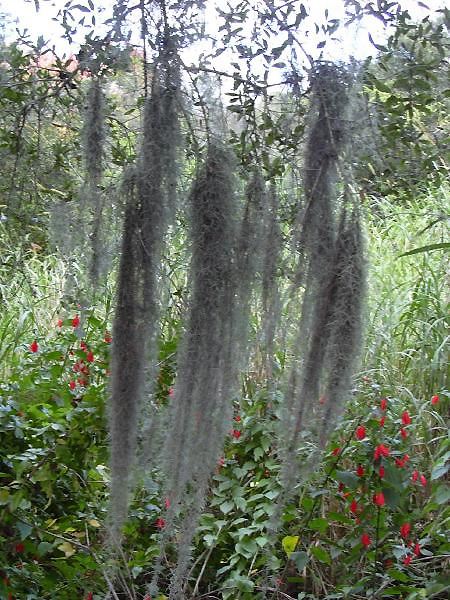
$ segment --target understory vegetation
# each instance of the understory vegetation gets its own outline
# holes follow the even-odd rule
[[[449,93],[446,66],[448,10],[415,22],[399,3],[346,3],[346,22],[376,16],[389,33],[372,59],[328,61],[322,50],[343,23],[327,14],[320,28],[299,2],[240,3],[218,11],[220,30],[205,34],[204,2],[116,1],[102,33],[95,32],[96,3],[67,4],[61,22],[69,42],[82,27],[91,28],[76,56],[60,59],[41,38],[35,43],[18,32],[17,42],[0,44],[0,155],[5,164],[0,181],[0,594],[1,600],[157,600],[446,599],[450,560],[448,471],[450,467],[448,365],[450,274],[448,262],[449,199],[447,142]],[[317,36],[317,56],[310,55],[299,37],[303,27]],[[199,42],[212,45],[190,64],[185,50]],[[229,71],[213,61],[223,54],[234,58]]]

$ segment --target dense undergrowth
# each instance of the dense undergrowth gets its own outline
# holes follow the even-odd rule
[[[264,595],[268,598],[447,598],[450,549],[447,539],[450,494],[447,486],[450,449],[447,431],[449,396],[446,386],[449,289],[445,253],[440,250],[401,256],[412,249],[443,241],[446,229],[444,208],[449,192],[443,188],[418,201],[374,200],[367,206],[370,261],[370,290],[364,363],[345,414],[321,463],[306,476],[283,513],[283,529],[274,540],[267,528],[280,490],[276,436],[281,390],[264,387],[254,367],[243,377],[241,395],[235,399],[234,422],[222,457],[218,463],[195,542],[194,562],[189,577],[188,597],[250,600]],[[64,267],[56,257],[43,257],[32,246],[27,256],[9,255],[3,230],[4,264],[0,318],[1,385],[0,390],[0,599],[105,599],[109,577],[103,548],[108,482],[105,402],[108,388],[111,315],[111,293],[81,311],[78,298],[64,295]],[[169,502],[162,495],[157,467],[138,487],[125,533],[124,553],[120,560],[122,588],[129,590],[128,598],[142,599],[152,575],[152,559],[159,554],[159,540]],[[175,310],[167,316],[165,337],[160,342],[157,402],[166,405],[174,381],[177,320]],[[302,440],[302,454],[307,458],[312,444],[306,434]],[[169,543],[165,555],[166,566],[171,566],[173,549]],[[178,290],[172,290],[176,307]]]

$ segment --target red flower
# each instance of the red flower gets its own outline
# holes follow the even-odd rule
[[[75,328],[79,326],[80,320],[77,314],[72,320],[72,327]]]
[[[36,340],[36,339],[31,343],[30,348],[31,352],[36,353],[38,350],[38,344]]]
[[[367,533],[363,533],[361,537],[361,543],[366,547],[370,546],[371,542],[371,540],[368,534]]]
[[[145,600],[152,600],[152,596],[151,598],[150,594],[147,594],[144,599]]]
[[[420,544],[417,541],[414,548],[414,554],[416,557],[420,556],[421,552]]]
[[[416,469],[413,473],[411,478],[413,482],[416,482],[418,478],[419,474],[417,470]]]
[[[381,456],[388,457],[390,452],[389,449],[382,444],[381,444],[376,447],[374,454],[374,459],[376,460],[380,458]]]
[[[358,467],[356,471],[356,474],[360,477],[362,477],[364,474],[364,467],[363,469],[362,465],[358,465]]]
[[[106,343],[110,343],[112,342],[112,338],[110,332],[106,330],[105,332],[104,341]]]
[[[166,509],[170,508],[171,503],[170,500],[171,499],[166,498],[164,504]]]
[[[385,567],[388,568],[392,567],[393,566],[393,562],[392,559],[386,559],[384,563]]]
[[[161,517],[159,517],[156,521],[156,526],[160,529],[164,528],[165,524],[165,520]]]
[[[235,418],[234,416],[234,420],[237,422],[240,422],[241,420],[241,418],[238,414]]]
[[[381,410],[386,410],[387,408],[387,400],[386,398],[382,398],[380,402],[380,406]]]
[[[437,395],[433,395],[435,396],[432,396],[431,400],[431,404],[434,405],[438,404],[439,402],[439,396]]]
[[[220,457],[217,462],[217,463],[219,467],[223,467],[225,464],[225,459],[224,457]]]
[[[350,511],[351,513],[356,514],[358,508],[357,503],[354,499],[351,503],[350,507]]]
[[[349,497],[350,496],[350,492],[346,492],[342,494],[342,497],[345,499]]]
[[[60,318],[57,322],[57,327],[61,328],[63,326],[63,322]]]
[[[77,380],[79,384],[83,387],[86,387],[87,386],[87,382],[86,380],[82,378],[78,378]]]
[[[405,523],[401,526],[400,531],[400,533],[403,538],[405,539],[409,536],[410,530],[411,528],[409,523]]]
[[[384,506],[385,502],[385,500],[383,492],[382,491],[377,493],[376,493],[373,498],[373,502],[378,506]]]
[[[405,466],[405,462],[404,459],[402,459],[396,458],[395,461],[396,465],[401,468],[403,468]]]
[[[94,362],[94,356],[92,351],[89,351],[86,358],[87,362],[92,362],[90,363]]]
[[[382,478],[384,477],[385,473],[385,469],[383,465],[382,464],[379,468],[379,477]]]
[[[25,549],[24,544],[22,543],[17,543],[15,547],[15,551],[18,553],[23,553]]]
[[[93,593],[91,592],[89,592],[87,596],[86,600],[93,600]]]
[[[365,438],[366,434],[366,430],[364,426],[358,426],[356,430],[356,436],[358,440],[362,440]]]
[[[407,566],[411,563],[412,559],[412,557],[413,556],[409,555],[404,558],[403,563],[406,567]]]
[[[382,427],[384,426],[385,422],[385,416],[382,416],[379,421],[379,426]]]
[[[411,424],[411,419],[409,415],[408,411],[404,411],[402,415],[402,422],[404,425],[408,425]]]
[[[81,340],[80,345],[81,350],[86,351],[87,351],[87,346],[84,340]]]
[[[400,432],[403,439],[406,439],[408,435],[408,432],[403,428],[401,428]]]
[[[340,454],[341,450],[341,448],[339,447],[337,447],[333,449],[331,453],[334,456],[338,456]]]
[[[426,487],[427,483],[427,481],[424,475],[422,475],[424,474],[420,475],[420,481],[423,487]]]
[[[232,435],[235,439],[239,439],[241,435],[241,432],[239,430],[233,429],[232,431]]]
[[[69,382],[69,386],[71,390],[74,390],[76,386],[76,382],[72,380]]]
[[[341,492],[342,492],[344,488],[344,484],[341,482],[340,482],[338,487],[338,491]]]
[[[171,396],[173,396],[174,392],[173,388],[171,386],[168,391],[168,395]]]

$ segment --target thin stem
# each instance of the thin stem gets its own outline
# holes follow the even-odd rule
[[[375,598],[376,594],[375,590],[376,576],[377,571],[378,551],[379,540],[380,520],[380,508],[378,505],[377,509],[377,513],[376,534],[375,546],[374,567],[372,581],[372,588],[373,590],[371,598]]]

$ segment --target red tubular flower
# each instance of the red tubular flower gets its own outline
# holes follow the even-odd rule
[[[334,456],[338,456],[340,454],[341,450],[341,448],[339,447],[337,447],[333,449],[331,453]]]
[[[414,552],[413,550],[415,556],[418,557],[420,556],[421,552],[420,544],[417,541],[414,548]]]
[[[72,379],[69,383],[69,386],[71,390],[74,390],[76,386],[76,382],[73,380]]]
[[[60,318],[57,322],[57,327],[61,328],[63,326],[63,322]]]
[[[387,400],[386,398],[382,398],[380,402],[380,406],[381,410],[386,410],[387,408]]]
[[[412,559],[412,557],[413,556],[409,555],[404,558],[403,563],[406,567],[407,566],[411,563]]]
[[[426,477],[422,474],[420,477],[420,481],[422,486],[425,487],[426,487],[427,483],[427,481]]]
[[[241,417],[238,415],[234,417],[234,419],[236,422],[240,422],[241,421]]]
[[[411,424],[411,419],[409,415],[408,411],[404,411],[402,415],[402,422],[404,425],[408,425]]]
[[[165,524],[165,520],[161,517],[159,517],[156,521],[156,526],[160,529],[164,528]]]
[[[411,478],[413,482],[416,482],[418,478],[419,474],[417,470],[414,470],[412,474],[412,477]]]
[[[170,500],[171,499],[166,498],[164,502],[165,507],[166,509],[170,508],[171,503]]]
[[[361,543],[366,547],[370,546],[371,542],[371,540],[368,534],[367,533],[363,533],[361,537]]]
[[[380,458],[381,456],[388,457],[390,453],[389,449],[382,444],[381,444],[376,447],[374,454],[374,459],[376,460]]]
[[[396,458],[395,461],[396,465],[401,468],[403,468],[405,465],[405,461],[402,459]]]
[[[356,430],[356,436],[358,440],[362,440],[365,438],[366,434],[366,430],[364,426],[358,426]]]
[[[410,531],[411,528],[409,523],[405,523],[401,526],[400,530],[401,538],[402,536],[405,540],[409,535]]]
[[[406,439],[408,436],[408,432],[403,428],[401,428],[400,432],[403,439]]]
[[[437,395],[433,395],[435,396],[432,396],[431,400],[431,404],[434,405],[438,404],[439,402],[439,396]]]
[[[379,477],[382,478],[384,477],[385,473],[385,469],[383,465],[382,464],[379,468]]]
[[[110,343],[112,342],[112,338],[110,332],[106,330],[105,332],[104,341],[106,343]]]
[[[384,426],[385,424],[385,416],[382,416],[379,421],[379,424],[380,428]]]
[[[31,343],[30,348],[31,352],[36,353],[38,350],[38,344],[36,339]]]
[[[86,358],[87,362],[92,362],[90,363],[94,362],[94,356],[92,351],[89,351]]]
[[[80,320],[77,314],[72,320],[72,327],[74,328],[78,327],[80,323]]]
[[[358,465],[358,467],[356,471],[356,474],[360,477],[362,477],[364,474],[364,467],[363,469],[362,465]]]
[[[338,487],[338,491],[341,492],[344,490],[344,484],[341,482],[340,482]]]
[[[235,439],[239,439],[241,435],[241,432],[239,430],[233,429],[232,431],[232,435]]]
[[[86,600],[93,600],[93,593],[91,592],[89,592],[87,596]]]
[[[356,514],[357,512],[358,506],[356,500],[353,500],[351,503],[350,507],[350,511],[352,514]]]
[[[80,345],[81,350],[86,351],[87,351],[87,346],[84,340],[81,340]]]
[[[382,490],[374,495],[373,500],[374,504],[381,507],[385,505],[385,499]]]
[[[225,459],[224,457],[220,457],[217,462],[217,464],[219,467],[223,467],[225,464]]]
[[[17,543],[15,547],[15,551],[18,553],[23,553],[25,549],[25,547],[23,543]]]

